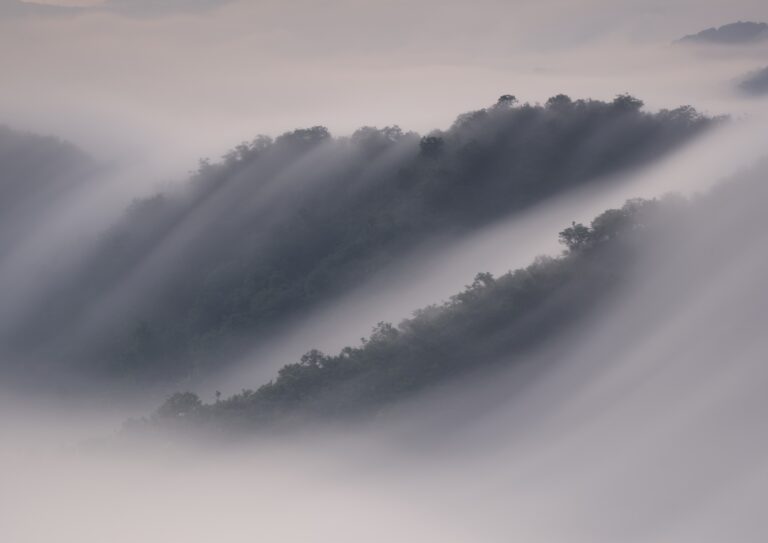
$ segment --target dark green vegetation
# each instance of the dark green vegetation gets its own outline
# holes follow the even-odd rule
[[[725,44],[727,45],[748,44],[763,41],[768,39],[768,24],[755,22],[740,22],[727,24],[717,28],[710,28],[692,35],[688,35],[682,38],[679,42],[696,43]]]
[[[611,294],[621,287],[632,267],[638,245],[662,225],[661,215],[674,207],[661,201],[629,201],[623,208],[604,212],[588,226],[574,224],[559,235],[566,249],[560,258],[539,258],[531,266],[494,278],[489,274],[479,273],[473,283],[446,303],[425,308],[398,326],[380,323],[360,346],[346,348],[333,357],[312,350],[297,363],[283,367],[275,380],[254,391],[249,390],[212,404],[203,404],[196,395],[188,392],[172,395],[153,417],[153,422],[162,425],[188,424],[215,427],[258,427],[289,424],[320,418],[343,419],[369,415],[386,406],[456,377],[493,366],[517,364],[534,349],[554,340],[596,310]]]
[[[69,360],[104,378],[159,382],[200,375],[234,357],[243,344],[253,345],[311,309],[385,270],[388,265],[428,244],[432,247],[563,192],[657,158],[713,124],[690,107],[646,114],[639,100],[623,94],[610,103],[555,96],[542,105],[518,104],[513,96],[505,95],[494,106],[459,116],[450,129],[423,137],[394,128],[362,128],[348,138],[333,138],[323,126],[297,130],[273,139],[262,137],[238,147],[217,164],[205,161],[182,189],[136,201],[121,220],[104,235],[80,268],[58,282],[40,309],[11,338],[18,352],[33,346],[33,359]]]

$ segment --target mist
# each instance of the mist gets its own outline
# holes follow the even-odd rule
[[[736,172],[747,169],[765,156],[765,148],[760,138],[765,128],[761,115],[756,111],[751,120],[719,128],[668,157],[634,172],[621,174],[597,187],[588,187],[565,192],[525,212],[482,229],[445,247],[426,247],[342,298],[316,310],[302,321],[245,356],[235,369],[203,383],[189,384],[208,398],[216,391],[236,392],[246,383],[267,382],[284,363],[300,359],[301,355],[313,348],[332,354],[368,335],[375,322],[398,322],[419,308],[445,299],[461,290],[478,271],[500,274],[526,265],[541,255],[557,255],[560,250],[556,235],[567,223],[563,218],[586,222],[606,209],[618,207],[630,198],[651,198],[671,193],[690,196],[706,190]]]
[[[377,275],[391,281],[401,258],[409,257],[399,274],[413,278],[409,265],[438,266],[446,247],[460,260],[463,249],[450,246],[492,224],[525,213],[536,218],[535,206],[573,191],[621,185],[619,177],[660,159],[726,123],[685,107],[646,113],[640,100],[623,94],[609,102],[554,96],[544,105],[518,104],[515,98],[504,94],[495,105],[460,115],[450,129],[421,136],[392,126],[381,129],[362,127],[349,138],[332,138],[325,127],[294,130],[273,140],[265,136],[239,146],[218,163],[203,162],[185,183],[136,200],[106,227],[90,233],[70,258],[73,265],[56,271],[44,267],[30,295],[17,290],[26,306],[8,306],[8,324],[3,331],[7,375],[34,373],[33,388],[41,386],[45,375],[54,386],[106,390],[153,389],[186,380],[197,385],[226,369],[245,347],[263,348],[278,334],[287,334],[296,345],[302,344],[291,325],[357,287],[367,291],[369,314],[375,312],[375,292],[405,301],[395,286],[368,284]],[[250,365],[272,371],[287,361],[250,356]],[[525,224],[494,227],[523,235]],[[490,243],[485,252],[466,263],[483,267]],[[339,335],[347,337],[352,328],[341,325]],[[469,249],[479,243],[471,240],[462,244]],[[70,232],[81,228],[73,221]],[[18,230],[28,230],[20,220]]]
[[[3,449],[4,528],[9,538],[32,541],[109,539],[116,541],[261,537],[290,541],[415,538],[425,541],[508,541],[510,537],[535,541],[759,541],[766,528],[763,516],[766,441],[762,436],[765,337],[762,331],[766,305],[759,288],[766,271],[764,214],[765,168],[764,163],[664,222],[641,249],[631,282],[600,311],[512,368],[448,384],[382,415],[374,424],[317,427],[297,434],[258,437],[255,442],[176,444],[159,448],[153,441],[105,441],[61,449],[61,434],[77,435],[80,423],[94,431],[97,416],[70,418],[65,431],[33,410],[6,429],[23,439]]]
[[[686,34],[739,19],[763,20],[768,16],[763,2],[746,0],[728,3],[683,1],[663,2],[507,2],[489,0],[474,4],[422,2],[411,3],[329,2],[320,11],[309,1],[288,6],[273,2],[210,2],[212,10],[198,10],[200,3],[156,2],[108,2],[100,4],[132,6],[134,16],[111,8],[73,12],[64,17],[35,13],[22,17],[1,14],[0,65],[10,75],[2,89],[0,116],[14,126],[57,135],[101,155],[121,159],[129,153],[169,173],[186,173],[199,157],[216,157],[238,142],[262,132],[273,136],[300,126],[327,125],[336,134],[349,133],[361,125],[397,125],[420,132],[446,127],[457,113],[487,103],[505,91],[531,103],[559,93],[605,99],[627,91],[643,97],[652,109],[686,102],[712,114],[733,113],[733,104],[726,105],[730,80],[760,66],[761,46],[739,55],[728,52],[698,54],[669,44]]]
[[[610,1],[346,2],[59,0],[0,2],[0,247],[0,540],[9,542],[348,541],[755,543],[764,541],[768,440],[764,435],[768,304],[763,283],[768,272],[766,203],[768,102],[760,98],[768,41],[680,39],[736,21],[768,21],[765,1]]]

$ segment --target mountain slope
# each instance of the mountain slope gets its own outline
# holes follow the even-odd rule
[[[745,78],[738,83],[738,89],[744,93],[754,96],[760,96],[768,94],[768,67],[749,73]]]
[[[93,168],[93,164],[87,156],[72,145],[53,138],[21,132],[0,125],[0,226],[4,232],[0,235],[0,239],[7,234],[12,222],[21,219],[31,219],[30,215],[42,212],[41,208],[64,195],[82,181],[82,177]]]
[[[766,187],[762,173],[755,171],[689,200],[672,196],[659,200],[631,200],[621,209],[608,210],[586,226],[577,223],[562,231],[559,238],[567,248],[559,258],[539,258],[533,265],[496,278],[480,273],[472,284],[443,304],[424,308],[397,326],[380,323],[360,346],[346,348],[334,357],[312,350],[297,363],[284,366],[272,382],[207,405],[190,392],[172,395],[151,418],[150,423],[162,428],[184,427],[246,430],[295,426],[309,422],[367,419],[442,384],[456,382],[453,392],[460,395],[467,376],[488,376],[498,369],[512,369],[534,360],[539,365],[551,363],[567,364],[568,353],[552,348],[558,344],[578,344],[584,322],[610,328],[603,318],[608,314],[624,321],[621,333],[644,345],[643,330],[663,327],[664,310],[710,316],[695,306],[700,299],[719,298],[719,291],[730,292],[731,285],[712,291],[713,285],[732,276],[734,264],[738,268],[744,260],[765,259],[759,241],[763,236],[760,224]],[[714,305],[717,333],[748,334],[758,323],[743,324],[741,316],[719,317]],[[622,350],[614,353],[607,349],[600,356],[618,356],[617,363],[624,363]],[[556,356],[536,357],[545,347]],[[723,298],[719,303],[730,308],[736,301]],[[731,236],[735,230],[744,233],[737,242]],[[622,346],[621,334],[611,341]],[[727,325],[728,317],[742,324]],[[478,390],[466,390],[469,396],[478,395]],[[692,266],[700,267],[701,273],[692,273]]]
[[[58,361],[71,360],[104,377],[159,381],[179,379],[223,366],[243,344],[254,344],[319,304],[354,287],[425,244],[442,243],[531,206],[551,196],[653,160],[711,126],[713,121],[686,107],[654,114],[641,111],[642,101],[623,95],[610,102],[579,100],[557,95],[544,105],[519,104],[508,94],[492,107],[461,115],[449,130],[422,137],[393,128],[362,128],[350,138],[333,139],[324,127],[296,130],[273,140],[264,137],[240,146],[218,164],[204,162],[188,184],[180,190],[137,201],[103,238],[78,272],[62,281],[58,292],[13,338],[19,350],[32,343],[38,360],[51,351]]]
[[[154,415],[155,423],[175,425],[179,420],[217,427],[237,426],[258,427],[290,424],[323,418],[344,419],[368,415],[442,383],[470,373],[521,363],[530,352],[563,336],[581,321],[592,315],[625,284],[635,260],[638,244],[663,228],[663,216],[673,207],[671,203],[638,200],[629,202],[621,209],[607,211],[595,219],[589,227],[575,223],[559,235],[567,248],[560,258],[541,258],[530,266],[495,278],[488,274],[479,274],[471,285],[445,303],[420,310],[397,327],[381,322],[359,347],[347,347],[334,357],[310,350],[299,363],[284,366],[275,380],[254,391],[249,390],[213,404],[203,405],[193,393],[174,394]]]
[[[768,24],[760,22],[740,22],[727,24],[717,28],[713,27],[699,32],[695,34],[685,36],[678,41],[685,43],[699,43],[722,44],[730,45],[737,44],[750,44],[768,40]]]

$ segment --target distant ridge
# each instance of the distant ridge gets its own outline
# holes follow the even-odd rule
[[[724,25],[718,28],[713,27],[702,31],[696,34],[688,35],[678,40],[678,43],[701,43],[724,44],[728,45],[737,44],[748,44],[768,40],[768,24],[760,22],[738,22]]]
[[[754,96],[761,96],[768,95],[768,67],[747,74],[738,84],[739,91]]]

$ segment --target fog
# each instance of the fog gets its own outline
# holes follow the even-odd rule
[[[292,132],[274,141],[240,147],[219,164],[203,164],[189,182],[133,203],[126,213],[116,212],[108,229],[87,222],[115,207],[104,204],[91,214],[87,210],[107,193],[119,194],[108,177],[80,201],[82,216],[64,225],[50,209],[69,212],[66,205],[41,204],[42,221],[28,215],[10,224],[23,238],[12,240],[20,247],[47,240],[35,253],[39,261],[11,257],[7,284],[17,296],[14,304],[6,304],[2,351],[15,362],[9,374],[36,374],[31,388],[40,388],[44,379],[58,387],[103,388],[159,388],[162,395],[180,379],[195,378],[194,387],[211,385],[203,380],[227,367],[238,342],[262,346],[275,331],[286,332],[294,357],[286,359],[278,347],[247,359],[250,367],[263,369],[262,377],[312,347],[329,348],[327,340],[314,346],[315,338],[284,326],[324,304],[353,325],[337,320],[338,331],[329,330],[327,315],[314,318],[338,344],[379,319],[393,317],[393,310],[376,316],[382,297],[400,298],[398,320],[417,307],[406,304],[436,302],[488,264],[495,244],[517,245],[530,231],[557,234],[556,213],[572,217],[580,202],[602,203],[590,194],[565,196],[547,209],[529,211],[534,206],[571,189],[601,183],[596,177],[614,175],[661,157],[712,128],[712,122],[686,109],[650,114],[640,112],[638,101],[625,111],[621,102],[570,102],[570,107],[493,106],[471,122],[458,123],[445,135],[444,152],[434,156],[425,151],[419,137],[396,129],[362,130],[349,139],[331,139],[323,128]],[[441,255],[439,250],[497,219],[528,211],[528,223],[498,225],[484,239],[471,239]],[[364,297],[355,302],[368,313],[328,299],[362,283]],[[66,255],[64,265],[53,269],[52,246]],[[398,258],[408,254],[420,256],[393,273]],[[414,301],[408,293],[426,280],[430,285]],[[378,270],[385,284],[364,284]],[[726,136],[707,144],[727,150]],[[456,271],[448,282],[439,271],[442,267]],[[622,179],[604,179],[601,184],[620,187]],[[753,130],[750,123],[740,122],[732,129]],[[518,255],[518,262],[536,255],[527,250]],[[59,250],[61,236],[75,238]],[[740,153],[755,154],[750,143]],[[444,259],[466,263],[460,268]],[[478,184],[475,196],[466,188]]]
[[[677,37],[738,19],[766,19],[768,9],[761,1],[705,2],[686,0],[647,2],[593,0],[574,3],[560,0],[504,2],[493,0],[472,3],[423,1],[378,3],[335,0],[318,9],[315,2],[127,2],[81,2],[77,4],[102,4],[102,8],[55,17],[36,12],[22,16],[0,13],[0,67],[8,76],[0,93],[0,118],[9,124],[69,139],[98,154],[122,159],[129,151],[169,173],[185,173],[199,156],[215,158],[240,140],[249,140],[257,133],[277,134],[301,126],[324,124],[337,134],[349,133],[359,126],[398,124],[406,129],[425,131],[449,125],[457,111],[466,111],[510,91],[522,100],[539,101],[558,93],[605,99],[629,90],[655,109],[684,101],[712,113],[734,113],[729,81],[761,66],[764,46],[738,52],[698,52],[669,45]],[[133,15],[114,6],[131,6]],[[198,10],[205,3],[215,9]],[[25,5],[8,0],[3,5]]]
[[[655,198],[669,193],[692,195],[707,189],[738,171],[745,170],[767,154],[761,135],[765,130],[765,115],[759,110],[753,110],[750,119],[721,127],[688,145],[671,156],[633,172],[625,172],[597,186],[567,191],[531,209],[452,242],[447,246],[430,244],[372,278],[361,287],[323,307],[318,308],[300,322],[248,353],[237,366],[220,377],[187,385],[209,397],[216,391],[235,392],[244,387],[268,381],[282,365],[299,359],[301,355],[313,348],[332,353],[367,336],[375,322],[385,321],[397,323],[419,308],[447,299],[461,290],[479,272],[490,272],[496,275],[528,265],[538,255],[557,255],[561,249],[557,234],[572,221],[588,222],[604,210],[619,207],[630,198]]]
[[[25,367],[25,381],[0,384],[0,541],[20,542],[310,541],[532,542],[762,543],[768,531],[763,509],[768,497],[768,442],[764,430],[768,307],[764,284],[768,272],[765,164],[766,102],[741,95],[733,82],[765,65],[766,44],[721,47],[672,44],[681,36],[736,20],[768,20],[764,0],[579,1],[377,2],[167,1],[93,0],[0,1],[0,123],[73,142],[80,148],[29,159],[54,171],[31,175],[32,191],[0,201],[0,365]],[[289,162],[267,161],[201,198],[121,274],[87,286],[97,293],[64,320],[52,292],[69,301],[68,278],[101,265],[97,248],[131,202],[162,190],[185,201],[183,185],[200,158],[221,156],[240,141],[319,124],[344,137],[361,126],[401,126],[424,134],[451,126],[457,113],[485,106],[507,91],[534,104],[557,94],[608,100],[626,91],[643,99],[649,111],[690,104],[709,115],[730,114],[731,120],[662,157],[556,193],[512,215],[444,240],[431,239],[349,291],[319,304],[237,358],[232,367],[183,381],[89,389],[78,374],[55,373],[51,350],[63,358],[88,341],[105,339],[196,261],[187,256],[214,223],[247,233],[255,247],[329,186],[349,197],[344,177],[357,164],[325,142]],[[642,247],[626,285],[573,326],[524,355],[383,407],[374,416],[353,422],[325,421],[299,429],[232,436],[165,433],[154,426],[140,436],[122,428],[127,418],[148,416],[170,391],[192,389],[209,402],[217,390],[227,395],[264,384],[312,347],[332,354],[357,343],[379,321],[399,322],[420,308],[446,300],[483,271],[499,274],[530,264],[536,256],[561,254],[558,233],[574,221],[585,222],[628,199],[660,197],[673,191],[692,199]],[[53,343],[32,345],[46,356],[13,359],[20,324],[41,319],[61,328]],[[367,187],[411,152],[404,143],[385,152],[353,178]],[[259,215],[259,231],[250,231],[247,212]],[[3,157],[3,166],[25,157],[26,150]],[[0,182],[18,175],[11,165]]]
[[[760,541],[765,533],[766,440],[763,433],[766,340],[762,330],[767,308],[761,287],[766,269],[764,164],[741,187],[698,202],[689,215],[673,218],[644,250],[630,285],[606,309],[509,370],[442,387],[429,396],[397,407],[370,423],[349,427],[321,426],[304,433],[214,445],[201,441],[158,444],[110,438],[78,444],[73,436],[106,435],[108,413],[44,415],[16,401],[13,413],[5,407],[3,462],[3,527],[9,540],[32,541],[147,541],[269,538],[284,541],[386,541],[395,538],[429,541],[637,541]]]

